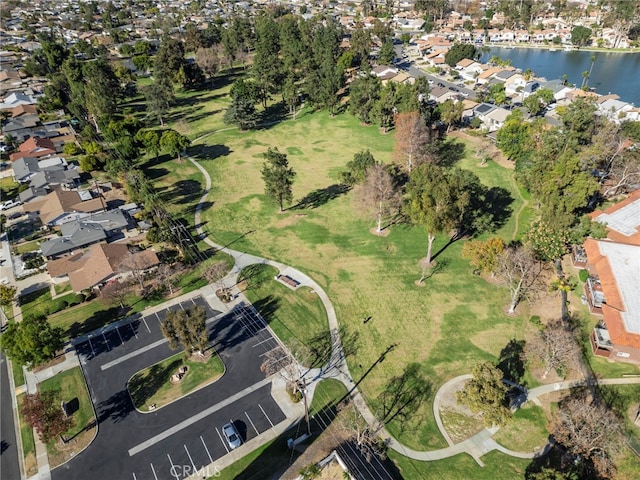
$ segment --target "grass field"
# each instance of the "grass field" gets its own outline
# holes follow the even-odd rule
[[[21,243],[14,246],[15,254],[20,255],[40,249],[39,248],[39,243],[37,240],[33,240],[33,241]]]
[[[72,410],[71,416],[75,424],[65,433],[65,438],[71,441],[62,448],[58,439],[51,440],[47,445],[51,465],[55,466],[79,451],[73,451],[74,448],[80,448],[92,438],[92,423],[95,418],[93,407],[80,367],[75,368],[62,372],[40,383],[40,391],[46,391],[59,390],[61,398]],[[77,443],[72,442],[77,439]]]
[[[52,300],[50,288],[48,287],[23,295],[19,299],[23,316],[23,318],[29,317],[48,316],[64,310],[70,305],[76,305],[84,303],[84,297],[80,294],[70,294]]]
[[[177,354],[137,372],[128,382],[127,387],[136,408],[144,412],[150,411],[149,406],[154,405],[159,408],[200,388],[213,382],[222,376],[224,372],[224,365],[217,354],[212,351],[211,357],[205,362],[190,360],[184,361],[182,352]],[[182,381],[174,384],[170,382],[172,375],[176,374],[180,366],[186,366],[188,370]]]
[[[546,428],[547,420],[543,410],[538,406],[527,404],[522,408],[515,412],[512,419],[498,431],[494,438],[499,443],[510,450],[527,453],[539,450],[547,444],[549,435]]]
[[[496,361],[509,340],[523,337],[530,313],[525,303],[512,318],[504,313],[508,292],[473,275],[468,262],[460,257],[464,239],[450,244],[444,234],[437,237],[434,247],[438,267],[422,288],[414,284],[419,275],[418,262],[426,253],[426,236],[423,229],[404,224],[393,225],[385,238],[369,234],[374,220],[361,212],[355,189],[347,192],[339,187],[340,173],[356,152],[369,148],[377,160],[387,163],[392,160],[393,133],[382,135],[375,126],[365,126],[349,115],[330,116],[325,112],[304,111],[297,119],[270,124],[254,131],[242,132],[221,123],[226,99],[224,89],[211,94],[188,93],[168,124],[196,139],[189,151],[210,174],[214,183],[202,216],[206,233],[218,243],[281,261],[309,273],[325,290],[335,306],[340,325],[357,340],[357,354],[349,359],[351,372],[371,405],[392,377],[400,375],[406,363],[417,362],[435,390],[452,376],[468,373],[477,361]],[[499,187],[510,196],[508,208],[512,213],[497,231],[483,235],[499,235],[507,242],[521,237],[533,218],[529,195],[513,181],[513,172],[492,161],[482,167],[471,149],[462,143],[462,155],[456,165],[473,171],[487,187]],[[416,478],[450,478],[449,467],[461,477],[502,478],[521,476],[529,462],[494,453],[483,457],[489,468],[479,469],[471,458],[463,455],[441,462],[419,464],[393,454],[408,479],[416,471]],[[276,272],[262,267],[263,284],[246,292],[250,300],[263,308],[277,298],[276,321],[269,320],[276,333],[285,341],[310,335],[309,319],[326,321],[324,316],[303,315],[286,299],[295,293],[271,279]],[[265,151],[274,146],[286,154],[297,175],[293,188],[294,203],[282,214],[264,194],[260,171]],[[187,200],[196,202],[203,179],[188,165],[166,160],[149,167],[157,170],[157,180],[165,195],[185,199],[173,205],[177,212],[191,219],[192,207]],[[389,424],[388,429],[402,442],[421,451],[447,446],[436,428],[429,399],[415,413],[411,425]],[[193,109],[193,99],[206,100],[202,108]],[[184,180],[181,191],[174,183]],[[371,316],[371,321],[363,324],[362,319]]]

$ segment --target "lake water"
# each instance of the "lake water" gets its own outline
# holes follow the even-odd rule
[[[491,52],[483,54],[482,61],[486,61],[494,55],[504,60],[511,60],[512,66],[525,70],[529,68],[535,72],[536,76],[544,77],[548,80],[561,79],[564,74],[568,74],[568,81],[580,87],[583,80],[582,73],[589,70],[592,56],[596,57],[589,83],[589,87],[594,87],[597,93],[602,94],[614,93],[620,96],[620,100],[640,105],[640,53],[620,53],[577,51],[565,51],[560,48],[556,51],[551,51],[547,49],[523,48],[491,48]]]

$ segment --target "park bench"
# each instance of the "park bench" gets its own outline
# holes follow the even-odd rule
[[[293,288],[297,288],[300,284],[300,282],[287,275],[278,275],[276,278],[284,283],[285,283]]]

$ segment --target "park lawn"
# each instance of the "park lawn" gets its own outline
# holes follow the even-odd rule
[[[139,371],[130,378],[127,384],[133,402],[136,408],[143,412],[149,412],[149,405],[155,405],[155,409],[160,408],[201,388],[219,379],[224,374],[225,366],[215,351],[211,350],[212,355],[206,362],[189,359],[185,362],[181,353],[176,354],[160,362]],[[182,365],[187,365],[188,370],[181,382],[173,384],[169,381]]]
[[[511,420],[505,425],[494,435],[494,439],[506,448],[517,452],[528,453],[540,450],[547,444],[549,435],[547,428],[547,419],[542,408],[531,404],[527,404],[515,412]]]
[[[281,340],[289,346],[296,341],[300,344],[311,346],[330,345],[327,315],[320,298],[310,289],[306,287],[300,287],[294,291],[273,278],[279,273],[276,268],[266,265],[255,265],[246,268],[242,271],[239,280],[246,296]]]
[[[403,477],[407,479],[418,478],[422,480],[461,479],[488,480],[511,480],[525,477],[525,471],[531,460],[515,458],[497,451],[492,451],[481,457],[484,467],[480,467],[470,455],[460,454],[453,457],[437,461],[425,462],[410,459],[401,455],[394,451],[389,451],[388,455],[395,462]]]
[[[359,386],[371,405],[390,379],[401,374],[406,363],[418,362],[432,383],[432,392],[453,376],[466,373],[479,361],[494,361],[511,338],[522,338],[527,316],[527,304],[521,305],[519,316],[509,317],[504,312],[508,299],[508,292],[473,275],[467,260],[461,258],[462,240],[447,246],[448,238],[441,233],[433,244],[435,253],[446,247],[436,258],[437,270],[423,288],[414,285],[420,274],[418,262],[426,253],[426,235],[423,228],[403,224],[393,225],[387,237],[374,236],[368,230],[374,226],[373,219],[361,213],[355,190],[345,193],[337,189],[340,172],[357,151],[369,148],[378,161],[391,161],[393,134],[381,135],[376,127],[364,126],[352,116],[343,114],[330,119],[326,112],[316,112],[260,130],[249,132],[230,131],[208,137],[205,143],[226,146],[228,154],[201,163],[211,174],[213,184],[209,199],[213,206],[203,211],[212,239],[222,244],[232,244],[232,248],[276,259],[300,269],[311,276],[326,290],[347,333],[358,336],[358,353],[349,359],[351,373],[358,380],[375,364]],[[289,162],[297,174],[293,188],[294,206],[279,214],[276,205],[265,197],[260,172],[264,153],[268,147],[277,147],[288,155]],[[435,425],[429,401],[416,414],[416,424],[404,429],[392,422],[388,427],[400,440],[417,449],[446,447]],[[491,162],[489,167],[479,167],[470,152],[465,152],[458,165],[467,166],[490,186],[501,186],[514,198],[509,208],[519,212],[523,202],[510,179],[513,172]],[[496,234],[508,241],[521,235],[509,219]],[[393,347],[381,362],[376,362],[389,347]],[[373,319],[364,325],[362,319],[369,316]]]
[[[26,423],[22,415],[22,405],[26,394],[24,393],[17,396],[18,407],[20,412],[19,418],[20,420],[20,431],[23,454],[27,476],[34,475],[37,471],[37,461],[35,451],[35,442],[33,429]]]
[[[39,241],[35,240],[27,242],[14,245],[15,254],[20,255],[30,252],[35,251],[39,249]]]
[[[210,479],[227,479],[260,480],[265,478],[265,472],[281,472],[294,462],[299,455],[298,451],[293,451],[287,448],[286,438],[296,437],[299,433],[292,429],[286,432],[277,438],[258,448],[218,473],[214,472],[205,472],[211,475]],[[334,408],[347,394],[347,388],[340,382],[333,379],[325,379],[320,381],[316,387],[309,411],[311,416],[316,415],[324,410]]]
[[[118,319],[118,308],[111,308],[98,298],[94,300],[72,307],[52,315],[48,317],[49,323],[54,327],[61,327],[65,332],[65,338],[70,339],[89,332]]]
[[[66,439],[74,439],[83,436],[91,438],[96,433],[91,431],[95,418],[95,414],[82,371],[79,366],[60,373],[40,383],[40,391],[50,391],[59,390],[61,398],[73,409],[75,403],[76,410],[71,415],[74,420],[74,424],[65,434]],[[50,458],[50,463],[54,466],[58,465],[70,456],[79,453],[78,451],[71,453],[67,451],[67,446],[60,450],[60,443],[58,439],[53,439],[46,445]],[[78,444],[88,444],[89,439],[85,438],[79,440]],[[73,442],[69,446],[73,448]]]

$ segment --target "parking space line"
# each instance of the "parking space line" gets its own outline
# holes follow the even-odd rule
[[[133,327],[131,322],[127,324],[131,327],[132,332],[136,338],[137,339],[139,338],[134,328]]]
[[[155,312],[155,315],[159,323],[162,324],[162,322],[157,312]]]
[[[93,358],[94,356],[95,358],[95,351],[92,345],[91,338],[90,336],[89,338],[89,342],[91,349]]]
[[[102,335],[105,341],[105,343],[108,349],[107,351],[109,352],[111,349],[111,348],[107,339],[104,333]]]
[[[215,429],[224,447],[227,452],[228,454],[229,452],[229,450],[224,441],[221,434],[220,433],[217,427],[215,427]]]
[[[115,329],[118,334],[119,338],[120,338],[121,344],[124,344],[124,342],[121,335],[119,331],[119,329],[117,326],[116,329]]]
[[[268,416],[260,404],[258,404],[259,407],[262,412],[265,416],[269,422],[272,428],[274,427],[274,424],[273,424]]]
[[[186,446],[186,445],[183,444],[183,446],[190,460],[194,470],[194,472],[197,471],[195,464]]]
[[[143,317],[142,319],[145,324],[146,327],[148,331],[148,333],[151,333],[150,329],[147,323],[145,318]]]
[[[171,475],[177,479],[179,479],[179,475],[177,474],[175,466],[172,461],[170,456],[167,452],[167,456],[171,465],[171,467],[170,471]]]
[[[181,302],[178,304],[183,311],[184,311],[186,310],[182,304],[182,302]]]
[[[201,441],[206,452],[210,460],[210,463],[213,463],[213,460],[211,455],[206,445],[202,436],[200,436]]]
[[[158,480],[158,478],[152,463],[150,463],[150,464],[155,480]]]
[[[137,480],[137,478],[135,474],[135,473],[132,472],[133,480]]]
[[[272,337],[270,337],[257,343],[252,346],[252,348],[254,348],[262,344],[272,340]]]
[[[156,341],[127,354],[122,355],[115,359],[102,365],[101,370],[105,370],[128,360],[152,349],[167,342],[168,341],[164,338]]]
[[[257,436],[258,435],[260,434],[255,426],[253,422],[246,411],[244,412],[250,423],[256,432]]]

